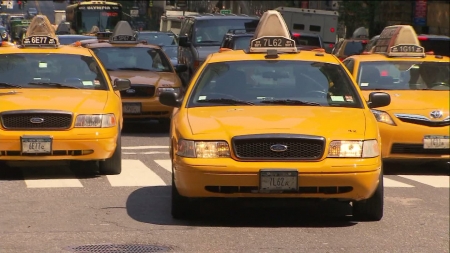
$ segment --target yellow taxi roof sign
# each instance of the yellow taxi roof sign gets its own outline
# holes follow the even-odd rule
[[[250,48],[249,52],[254,53],[267,53],[268,50],[275,50],[278,52],[293,53],[297,52],[297,48],[294,40],[291,39],[291,35],[283,17],[278,11],[274,10],[267,10],[262,16],[255,31],[253,38],[250,42]]]
[[[134,31],[130,25],[127,21],[119,21],[115,27],[109,39],[110,44],[111,43],[130,43],[134,44],[138,43],[137,38]]]
[[[384,29],[380,35],[379,39],[373,49],[373,53],[378,53],[385,54],[390,57],[425,57],[425,49],[421,46],[416,33],[413,27],[409,25],[395,25],[386,27]]]
[[[27,30],[25,37],[22,42],[23,47],[46,47],[44,46],[56,47],[59,45],[59,41],[55,33],[55,31],[52,25],[48,19],[45,15],[36,15],[32,20]]]

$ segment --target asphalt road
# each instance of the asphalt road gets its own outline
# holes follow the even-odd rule
[[[39,0],[30,0],[25,8],[29,8],[33,7],[37,9],[39,14],[44,15],[46,15],[52,24],[54,23],[54,18],[55,18],[54,14],[54,10],[65,10],[67,3],[66,1],[62,2],[55,2],[48,0],[43,0],[45,1]]]
[[[168,247],[173,252],[199,252],[203,253],[222,252],[283,252],[340,252],[351,253],[355,252],[436,253],[449,252],[449,167],[426,165],[416,167],[405,164],[399,164],[389,167],[385,179],[385,216],[381,222],[356,223],[346,216],[349,212],[348,206],[335,204],[305,205],[295,208],[274,208],[263,213],[256,208],[233,204],[209,206],[202,211],[205,217],[197,221],[181,222],[170,217],[170,172],[168,160],[168,130],[153,122],[126,124],[123,135],[123,173],[117,176],[95,176],[90,168],[81,168],[71,171],[64,167],[47,167],[22,169],[2,167],[0,173],[0,253],[104,252],[165,252],[161,251],[138,251],[138,247]],[[128,251],[106,251],[112,244],[122,244],[114,247],[129,247]]]

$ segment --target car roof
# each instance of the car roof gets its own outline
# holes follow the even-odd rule
[[[432,55],[426,55],[424,58],[420,57],[389,57],[383,54],[377,53],[371,53],[373,54],[365,55],[353,55],[349,57],[348,58],[348,59],[355,58],[359,60],[360,62],[381,61],[419,61],[438,62],[447,62],[449,61],[449,57],[444,56]]]
[[[450,40],[450,37],[449,36],[441,35],[424,34],[423,34],[419,34],[418,36],[422,37],[426,37],[432,39],[445,39]]]
[[[276,60],[284,61],[282,60],[291,61],[313,61],[326,63],[337,64],[341,64],[341,62],[333,55],[320,52],[316,51],[302,50],[297,53],[291,54],[279,54],[279,58]],[[212,63],[232,61],[253,61],[266,60],[266,53],[248,53],[243,50],[230,50],[232,51],[227,51],[210,54],[209,62]]]
[[[199,20],[216,19],[246,19],[259,20],[259,17],[257,16],[251,16],[244,14],[228,14],[210,13],[203,13],[205,14],[190,15],[185,17],[191,17]]]
[[[75,47],[68,45],[61,45],[57,48],[31,48],[9,47],[5,47],[0,53],[1,54],[33,54],[38,53],[43,54],[47,53],[54,54],[68,54],[72,55],[93,56],[87,48],[79,47]]]
[[[100,41],[102,42],[93,43],[86,45],[87,47],[92,48],[111,48],[123,46],[128,47],[150,48],[156,49],[160,49],[161,48],[157,45],[151,44],[135,43],[137,44],[119,44],[121,43],[112,44],[107,41]]]

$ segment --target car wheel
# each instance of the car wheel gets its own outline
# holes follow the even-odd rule
[[[193,206],[191,203],[189,198],[180,195],[175,185],[173,173],[172,174],[171,205],[171,214],[174,219],[185,220],[186,220],[190,219],[194,217],[194,213]]]
[[[353,202],[353,217],[360,221],[379,221],[383,218],[384,204],[384,194],[383,173],[382,169],[379,178],[379,183],[373,195],[369,199],[361,201]]]
[[[116,144],[116,148],[111,158],[109,158],[104,161],[100,161],[99,164],[99,171],[101,175],[116,175],[121,173],[122,166],[121,151],[121,138],[120,129],[118,135]]]

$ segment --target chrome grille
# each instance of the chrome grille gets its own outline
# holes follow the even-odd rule
[[[244,160],[318,160],[323,156],[325,145],[325,138],[316,136],[281,134],[264,134],[260,135],[255,135],[237,136],[232,139],[232,143],[235,156],[239,159]],[[279,152],[270,150],[273,145],[282,145],[287,146],[287,150]]]
[[[72,124],[73,114],[68,112],[54,111],[9,111],[1,113],[1,123],[3,128],[9,130],[47,130],[51,129],[56,130],[64,130],[70,128]],[[32,123],[33,119],[37,119],[41,119],[42,122],[38,123]]]
[[[138,97],[153,97],[155,94],[156,89],[155,86],[151,85],[147,85],[143,84],[144,85],[139,85],[133,84],[135,85],[131,85],[131,88],[127,90],[120,91],[121,97],[129,98]]]
[[[407,123],[422,125],[432,127],[438,127],[449,126],[450,124],[450,116],[446,118],[441,121],[433,120],[431,120],[426,117],[421,115],[409,114],[395,114],[396,117],[400,120]]]

